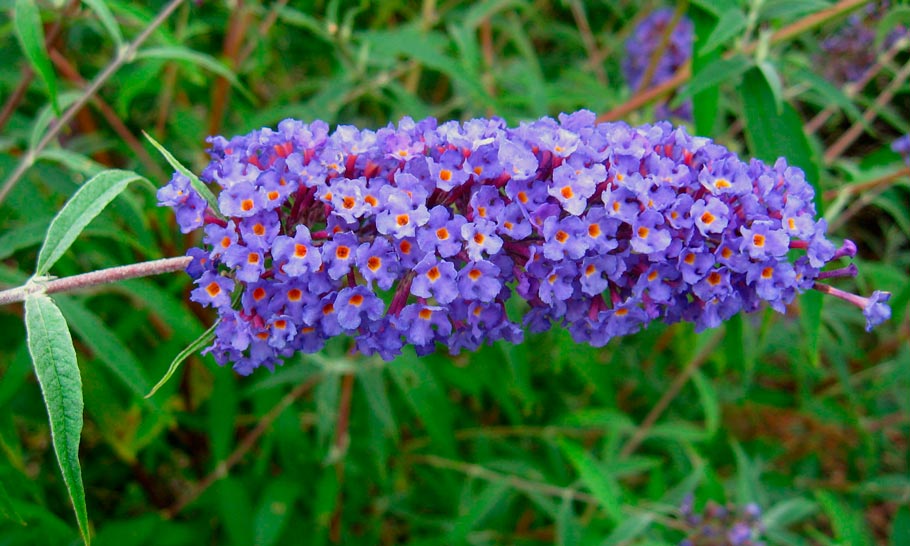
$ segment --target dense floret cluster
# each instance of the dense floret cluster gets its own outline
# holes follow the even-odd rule
[[[870,2],[863,9],[849,17],[846,22],[838,31],[822,41],[820,45],[824,56],[817,59],[823,67],[827,78],[841,84],[860,80],[868,69],[874,65],[881,49],[876,47],[878,28],[881,24],[887,24],[886,16],[891,6],[889,0]],[[896,25],[887,35],[882,45],[886,48],[890,47],[898,40],[908,35],[906,26]]]
[[[683,15],[668,32],[668,27],[674,23],[674,9],[665,8],[656,10],[637,25],[625,45],[626,54],[622,64],[623,75],[631,89],[640,91],[643,87],[657,85],[672,78],[679,68],[686,64],[691,56],[694,37],[694,24]],[[672,111],[665,102],[658,106],[655,113],[658,119],[667,119],[673,117],[683,120],[692,120],[692,101],[686,101]],[[645,80],[650,68],[651,72],[650,77]]]
[[[703,512],[697,514],[693,509],[693,500],[690,495],[684,502],[681,511],[685,525],[690,529],[686,538],[680,542],[678,546],[765,546],[765,542],[760,539],[763,529],[761,521],[761,510],[759,506],[753,503],[740,508],[732,505],[725,507],[709,501]]]
[[[850,241],[839,249],[825,238],[825,220],[816,220],[812,190],[801,171],[779,159],[772,167],[754,159],[746,164],[726,148],[665,123],[635,127],[622,123],[595,124],[594,113],[583,111],[508,128],[501,119],[476,119],[463,123],[410,120],[375,131],[340,125],[332,134],[325,123],[290,120],[237,138],[210,138],[212,160],[200,178],[220,187],[217,212],[207,208],[186,177],[178,174],[157,194],[161,204],[173,207],[183,232],[204,227],[204,248],[192,248],[188,273],[196,280],[191,299],[218,310],[220,318],[212,351],[218,363],[232,362],[239,373],[272,366],[293,353],[318,351],[330,336],[352,335],[360,352],[393,359],[406,343],[427,354],[440,342],[454,353],[497,340],[522,341],[523,328],[506,314],[506,302],[514,293],[526,302],[524,326],[536,333],[563,324],[577,341],[602,346],[612,338],[632,333],[654,320],[693,322],[698,330],[716,326],[741,310],[756,311],[764,301],[781,312],[800,290],[823,286],[818,279],[856,274],[854,266],[822,272],[827,262],[856,253]],[[886,305],[847,294],[870,314],[869,326],[885,319]]]

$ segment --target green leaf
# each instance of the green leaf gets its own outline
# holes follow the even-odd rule
[[[820,97],[825,103],[836,105],[844,111],[851,121],[861,123],[867,131],[871,132],[874,130],[868,122],[863,116],[861,111],[851,99],[844,93],[842,89],[817,74],[807,67],[807,69],[794,71],[792,75],[794,82],[806,84],[813,90],[820,95]]]
[[[162,378],[151,390],[145,397],[148,398],[154,395],[176,372],[182,363],[189,357],[209,344],[215,338],[215,330],[218,324],[217,320],[213,325],[177,355],[172,362]]]
[[[910,6],[902,5],[889,9],[887,14],[877,26],[874,47],[875,51],[880,51],[884,42],[888,39],[889,35],[896,29],[910,25]]]
[[[33,0],[15,0],[14,21],[15,33],[23,50],[36,73],[40,75],[46,86],[50,100],[57,115],[60,116],[60,107],[57,100],[57,86],[56,75],[52,67],[45,45],[45,38],[40,13],[36,4]]]
[[[800,497],[797,497],[777,503],[766,511],[762,517],[762,523],[767,530],[779,529],[783,529],[808,517],[815,513],[818,509],[818,505],[814,502]]]
[[[828,517],[836,539],[842,544],[848,544],[852,546],[872,546],[873,542],[871,535],[865,521],[862,511],[852,508],[832,493],[825,491],[817,491],[815,494],[819,504]]]
[[[128,389],[142,399],[149,388],[150,384],[140,363],[134,355],[107,327],[100,319],[83,305],[72,298],[58,298],[57,304],[68,320],[71,327],[76,334],[86,345]]]
[[[723,12],[710,35],[702,46],[697,51],[697,55],[704,55],[713,51],[737,35],[741,35],[748,23],[746,15],[739,9],[730,9]]]
[[[94,12],[108,33],[114,41],[117,48],[122,48],[124,44],[123,36],[119,25],[110,9],[104,0],[82,0]]]
[[[61,148],[50,148],[42,151],[36,158],[36,160],[46,160],[56,162],[73,171],[89,176],[94,176],[105,170],[105,166],[82,154]]]
[[[761,6],[760,15],[761,19],[778,19],[789,20],[832,7],[828,0],[766,0]]]
[[[740,76],[753,66],[752,60],[740,55],[727,59],[719,59],[705,66],[676,97],[673,102],[678,103],[700,92],[722,83],[736,84]]]
[[[26,522],[22,518],[15,508],[7,490],[1,481],[0,484],[0,515],[3,519],[12,521],[20,525],[26,525]]]
[[[712,436],[719,430],[720,424],[720,405],[717,392],[712,382],[700,371],[696,371],[692,378],[694,386],[696,387],[703,410],[705,414],[705,428],[708,434]]]
[[[210,208],[218,217],[223,218],[219,210],[217,199],[205,183],[204,183],[190,170],[184,166],[168,151],[150,135],[143,131],[143,134],[173,168],[180,173],[189,179],[193,188],[208,202]]]
[[[720,83],[692,95],[693,117],[696,134],[712,134],[717,117],[719,107]],[[688,15],[694,24],[696,40],[694,44],[694,50],[699,51],[717,18],[700,9],[692,9]],[[692,60],[692,70],[693,78],[700,78],[704,69],[720,59],[720,51],[715,50],[708,54],[696,54]]]
[[[254,539],[253,544],[264,546],[269,546],[277,544],[292,514],[293,503],[303,490],[295,483],[284,480],[282,481],[271,481],[265,488],[254,518],[253,527]]]
[[[80,531],[86,544],[90,543],[88,518],[79,457],[79,445],[83,422],[83,404],[81,379],[73,343],[63,315],[51,299],[43,293],[34,293],[25,300],[25,320],[27,331],[27,341],[50,420],[52,442],[75,512]]]
[[[812,158],[811,148],[804,132],[802,122],[798,114],[789,103],[784,103],[781,111],[778,115],[774,93],[760,68],[752,68],[744,76],[740,91],[740,95],[743,102],[746,134],[752,154],[758,158],[772,163],[780,157],[785,157],[789,164],[798,166],[805,171],[807,179],[818,192],[818,169]]]
[[[110,170],[101,173],[88,181],[76,192],[50,224],[44,244],[39,252],[36,269],[36,276],[43,276],[69,248],[85,227],[116,197],[133,181],[143,181],[150,183],[143,177],[132,171]]]
[[[910,542],[910,509],[906,506],[902,506],[898,510],[892,521],[889,543],[890,546],[903,546]]]
[[[584,449],[578,445],[565,439],[560,439],[558,443],[563,452],[577,471],[582,482],[596,498],[608,517],[614,522],[619,522],[623,520],[621,505],[621,491],[617,482],[604,466]]]
[[[776,115],[780,116],[783,112],[783,85],[780,77],[774,65],[765,59],[756,65],[765,78],[768,87],[771,91],[774,102]]]
[[[145,59],[158,59],[172,61],[183,61],[208,70],[226,79],[233,86],[248,100],[252,103],[256,102],[255,97],[241,84],[232,70],[212,56],[181,46],[164,46],[145,49],[137,52],[134,60]]]

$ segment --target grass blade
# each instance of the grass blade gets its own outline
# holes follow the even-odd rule
[[[183,165],[167,150],[150,135],[143,131],[145,137],[159,152],[174,169],[189,179],[193,188],[208,202],[209,206],[215,214],[222,218],[219,210],[217,199],[205,183],[204,183],[190,170]]]
[[[88,519],[82,475],[79,460],[79,445],[83,422],[83,403],[81,379],[73,343],[63,315],[51,299],[43,293],[29,295],[25,302],[25,320],[27,331],[27,341],[46,406],[49,414],[53,446],[74,508],[78,525],[85,543],[90,544]]]
[[[215,330],[219,322],[217,321],[198,338],[177,355],[162,378],[151,390],[145,397],[148,398],[154,395],[174,374],[183,362],[190,356],[210,343],[215,338]]]
[[[14,21],[15,33],[23,50],[36,73],[42,78],[48,90],[48,94],[56,114],[60,116],[60,107],[57,100],[57,81],[47,52],[45,48],[45,37],[39,10],[34,0],[16,0],[14,12]]]

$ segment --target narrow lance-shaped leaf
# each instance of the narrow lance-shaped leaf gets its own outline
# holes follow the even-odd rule
[[[181,365],[187,358],[207,345],[215,338],[215,330],[218,324],[217,320],[213,325],[198,338],[177,355],[162,378],[151,390],[145,397],[148,398],[152,396],[174,375]]]
[[[87,225],[116,197],[133,181],[149,181],[132,171],[110,170],[101,173],[86,182],[71,198],[50,224],[44,244],[39,252],[36,269],[36,276],[45,275],[56,262],[64,254]]]
[[[143,134],[173,168],[181,174],[185,176],[189,179],[192,186],[207,202],[213,213],[222,218],[218,204],[217,199],[205,183],[202,182],[193,172],[183,165],[166,149],[150,135],[143,131]]]
[[[45,48],[45,37],[39,10],[34,0],[16,0],[14,14],[14,24],[16,36],[32,67],[39,75],[46,85],[50,99],[56,113],[60,115],[60,108],[57,99],[57,87],[56,76]]]
[[[88,518],[81,469],[78,456],[80,438],[83,425],[83,400],[81,379],[73,343],[63,315],[51,299],[43,293],[34,293],[25,300],[25,318],[28,346],[49,415],[53,445],[75,512],[78,525],[85,543],[90,544]]]

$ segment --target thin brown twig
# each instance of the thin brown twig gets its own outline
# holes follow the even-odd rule
[[[583,3],[578,0],[572,0],[569,5],[571,11],[584,46],[588,56],[588,64],[594,72],[599,84],[606,88],[609,84],[609,80],[605,70],[601,61],[601,55],[595,38],[591,29]]]
[[[839,188],[825,191],[822,198],[826,201],[831,201],[842,195],[848,195],[857,194],[883,186],[888,186],[902,177],[910,175],[910,167],[906,167],[897,171],[869,181],[849,185]]]
[[[181,512],[185,507],[194,501],[205,491],[220,479],[227,476],[229,471],[249,452],[263,434],[270,429],[273,422],[289,407],[298,399],[315,386],[322,378],[322,374],[317,373],[298,385],[284,397],[260,419],[256,427],[240,440],[235,450],[223,461],[218,464],[214,470],[193,486],[170,507],[162,512],[162,516],[166,519],[171,519]]]
[[[888,64],[889,64],[896,54],[906,47],[906,40],[899,40],[879,56],[874,64],[867,69],[857,81],[847,83],[844,87],[844,94],[851,99],[861,90]],[[830,104],[810,120],[805,126],[805,130],[807,134],[814,134],[838,109],[837,104]]]
[[[184,270],[192,259],[189,255],[155,260],[108,268],[77,275],[50,280],[33,280],[22,286],[6,290],[0,292],[0,305],[22,301],[30,294],[38,292],[48,293],[67,292],[133,278],[143,277],[177,271]]]
[[[717,331],[706,343],[700,351],[696,353],[653,407],[631,437],[622,447],[619,454],[620,458],[625,458],[631,455],[645,439],[653,426],[669,405],[693,375],[707,360],[723,337],[722,331]]]
[[[675,90],[689,80],[692,75],[692,67],[690,61],[677,70],[673,77],[659,84],[639,93],[634,94],[629,100],[597,118],[598,122],[610,121],[623,118],[629,113]],[[802,33],[831,19],[845,14],[865,4],[865,0],[842,0],[834,6],[807,16],[802,19],[784,27],[772,34],[769,41],[773,44],[786,40]],[[743,46],[742,53],[747,55],[755,51],[758,44],[753,42]]]
[[[278,0],[271,6],[267,15],[260,24],[257,30],[257,34],[248,41],[246,45],[242,50],[238,57],[237,62],[238,67],[242,65],[249,57],[257,46],[268,33],[277,20],[281,9],[288,4],[288,0]]]
[[[910,60],[900,69],[882,92],[877,96],[875,101],[864,111],[862,118],[865,122],[858,120],[827,149],[824,155],[825,163],[830,164],[844,153],[863,132],[866,125],[874,120],[882,108],[889,103],[894,96],[910,77]]]
[[[231,70],[236,70],[239,65],[239,60],[240,49],[253,15],[245,6],[244,2],[240,0],[232,12],[227,33],[224,38],[223,49],[223,56]],[[230,83],[226,78],[218,76],[212,86],[209,115],[208,133],[212,135],[219,133],[222,125],[224,116],[229,100]]]
[[[96,107],[111,127],[118,135],[138,157],[145,167],[154,176],[162,179],[167,176],[142,145],[140,141],[133,135],[110,105],[100,97],[96,95],[91,100],[92,104]],[[85,87],[87,83],[72,64],[56,49],[51,49],[50,54],[51,60],[65,78],[69,79],[81,87]]]
[[[501,483],[519,491],[526,493],[542,495],[568,500],[573,500],[583,502],[589,505],[596,505],[601,502],[594,495],[569,487],[564,487],[533,481],[514,475],[497,472],[477,464],[448,459],[434,455],[421,455],[406,455],[406,460],[416,463],[457,472],[467,476],[495,483]],[[663,525],[677,529],[686,529],[685,522],[661,516],[655,518]],[[621,510],[627,514],[637,514],[648,508],[642,507],[622,506]],[[654,515],[652,511],[648,510],[649,514]]]
[[[889,187],[880,185],[872,189],[868,190],[861,194],[859,198],[848,207],[829,222],[828,228],[833,231],[839,228],[871,203]]]

